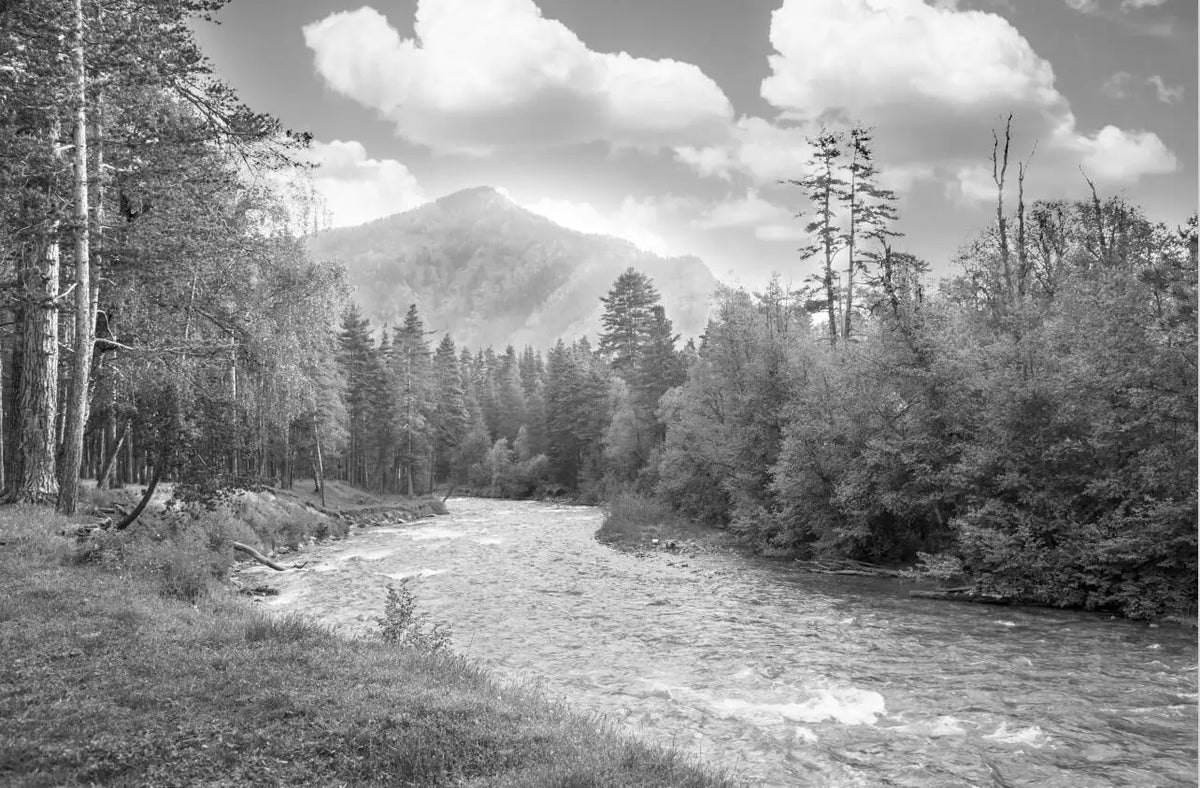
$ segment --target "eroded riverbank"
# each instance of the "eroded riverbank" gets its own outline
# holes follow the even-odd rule
[[[385,585],[401,577],[419,577],[414,589],[423,609],[454,627],[454,647],[506,675],[532,679],[578,708],[603,714],[629,731],[730,766],[752,781],[780,785],[1195,785],[1196,653],[1193,633],[1061,611],[993,608],[908,600],[906,586],[874,579],[813,576],[781,565],[724,555],[637,557],[608,549],[592,538],[602,516],[596,508],[452,498],[449,516],[422,523],[360,531],[349,540],[309,549],[304,569],[262,577],[281,591],[263,603],[278,611],[299,611],[356,632],[367,628],[382,609]]]

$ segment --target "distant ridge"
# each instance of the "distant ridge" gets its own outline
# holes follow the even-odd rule
[[[586,234],[563,227],[516,204],[492,186],[480,186],[454,192],[406,212],[361,225],[322,232],[310,241],[311,250],[319,257],[336,259],[346,266],[355,301],[374,326],[399,324],[410,303],[416,303],[428,330],[451,332],[456,342],[474,347],[530,344],[538,348],[550,347],[559,337],[569,341],[583,334],[595,338],[603,305],[599,301],[622,271],[632,266],[652,277],[663,298],[663,303],[679,334],[698,336],[706,324],[711,295],[717,283],[710,270],[695,256],[663,258],[616,237]]]

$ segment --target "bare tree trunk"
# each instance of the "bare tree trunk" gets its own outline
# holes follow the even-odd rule
[[[324,473],[324,465],[319,430],[316,420],[314,418],[313,430],[315,447],[316,461],[314,467],[314,474],[317,490],[320,496],[322,509],[326,507],[326,495]]]
[[[74,96],[75,100],[73,218],[75,268],[74,317],[74,353],[70,391],[65,418],[62,462],[59,468],[59,491],[57,508],[60,513],[73,514],[77,508],[84,433],[88,415],[88,398],[93,350],[95,321],[92,312],[92,289],[90,263],[89,190],[88,168],[86,74],[83,35],[84,27],[82,0],[74,0],[75,32],[74,55],[75,77]]]
[[[105,459],[97,475],[96,483],[97,489],[104,489],[114,466],[115,461],[119,454],[123,445],[131,430],[131,424],[127,423],[125,428]]]
[[[1006,119],[1003,153],[999,153],[999,137],[993,129],[994,146],[992,155],[993,171],[993,179],[997,187],[997,219],[998,241],[1006,296],[1010,302],[1014,291],[1013,285],[1007,229],[1007,222],[1004,213],[1004,199],[1003,195],[1008,163],[1012,114]]]

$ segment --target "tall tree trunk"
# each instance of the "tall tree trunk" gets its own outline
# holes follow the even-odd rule
[[[57,509],[64,514],[73,514],[77,508],[84,433],[88,415],[88,398],[93,350],[95,321],[92,312],[92,288],[90,264],[89,189],[88,167],[86,73],[83,35],[84,31],[82,0],[74,0],[75,33],[74,52],[75,83],[73,224],[75,266],[74,317],[74,353],[70,390],[65,420],[62,462],[59,467],[59,491]]]
[[[45,503],[57,497],[56,452],[56,426],[58,407],[58,329],[59,319],[57,301],[60,276],[59,220],[54,202],[56,198],[54,180],[52,175],[46,179],[44,201],[33,210],[47,210],[50,216],[34,215],[28,219],[41,225],[36,234],[30,259],[23,259],[20,274],[22,296],[19,337],[20,375],[17,384],[17,446],[11,490],[7,499],[17,502]],[[46,140],[52,152],[49,163],[61,166],[62,156],[59,141],[59,124],[53,121]]]
[[[1004,145],[1002,154],[999,147],[999,137],[993,129],[994,145],[992,157],[993,169],[993,179],[997,188],[997,225],[999,253],[1002,265],[1002,273],[1007,300],[1011,302],[1014,291],[1009,248],[1007,220],[1004,214],[1004,192],[1010,145],[1012,114],[1007,117],[1004,135]]]
[[[831,347],[835,347],[838,340],[838,332],[836,310],[836,298],[832,260],[834,254],[830,213],[830,208],[832,185],[827,184],[823,196],[823,206],[826,225],[824,242],[825,264],[824,286],[826,291],[827,307],[828,329]],[[828,180],[832,181],[832,164],[827,164]]]

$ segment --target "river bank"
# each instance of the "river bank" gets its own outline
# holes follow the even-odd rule
[[[270,616],[220,589],[187,601],[164,595],[163,577],[142,567],[77,563],[76,545],[57,534],[77,525],[39,508],[0,509],[0,687],[0,783],[28,785],[114,784],[457,785],[723,785],[724,778],[675,753],[634,741],[525,685],[499,678],[470,660],[395,647],[367,638],[347,638],[327,625],[294,615]]]
[[[303,569],[279,574],[251,565],[242,570],[247,582],[269,582],[279,592],[258,602],[275,613],[300,612],[351,633],[369,628],[385,586],[408,577],[422,609],[453,627],[453,648],[505,677],[533,683],[576,710],[609,720],[619,730],[728,768],[755,784],[793,786],[975,784],[1075,786],[1195,784],[1196,650],[1192,633],[1071,611],[962,605],[907,598],[910,586],[888,579],[813,574],[793,565],[718,552],[689,555],[662,550],[636,555],[611,549],[594,539],[604,514],[594,507],[453,497],[449,515],[420,523],[360,530],[353,539],[306,548]]]
[[[716,553],[738,555],[748,560],[781,562],[801,571],[837,576],[855,576],[899,579],[911,585],[910,596],[916,599],[1007,607],[1023,607],[1086,610],[1082,605],[1051,605],[1040,599],[985,593],[965,575],[943,578],[936,577],[920,565],[878,566],[847,560],[832,563],[802,560],[791,554],[763,555],[749,542],[728,530],[690,521],[653,499],[634,494],[618,494],[604,509],[604,518],[596,534],[597,540],[613,549],[639,556],[660,552],[689,556]],[[1157,626],[1166,626],[1197,630],[1197,615],[1168,615],[1148,623]],[[1112,611],[1098,610],[1093,612],[1106,615]]]

